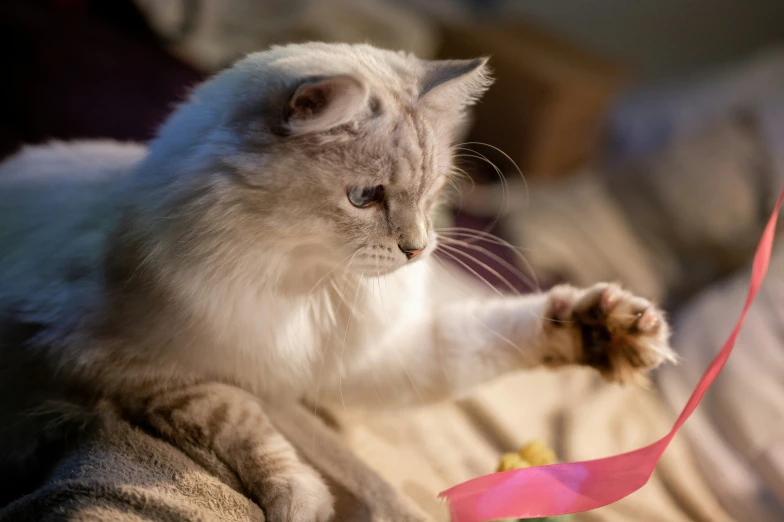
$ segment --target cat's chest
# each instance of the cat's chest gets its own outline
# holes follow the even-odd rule
[[[366,281],[359,286],[345,289],[337,295],[331,294],[295,298],[271,294],[234,294],[225,306],[220,307],[222,319],[213,333],[219,341],[219,351],[210,358],[211,370],[240,382],[260,395],[302,394],[319,378],[328,379],[331,373],[339,372],[364,352],[374,349],[399,320],[403,309],[410,309],[412,302],[418,301],[410,287],[411,279],[396,281]]]
[[[274,395],[297,392],[307,378],[314,360],[322,348],[319,333],[314,327],[312,315],[306,302],[270,295],[235,292],[229,296],[212,300],[212,314],[209,319],[204,321],[203,328],[210,342],[200,343],[207,351],[199,360],[202,370],[239,384],[261,395]]]

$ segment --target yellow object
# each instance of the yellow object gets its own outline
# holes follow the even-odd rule
[[[553,464],[558,461],[555,452],[543,442],[539,440],[535,440],[523,447],[519,452],[520,457],[524,460],[530,463],[531,466],[539,466]]]
[[[518,453],[507,453],[502,456],[497,470],[498,472],[531,467],[530,463],[523,459],[521,457]]]
[[[541,441],[535,440],[524,446],[516,453],[507,453],[502,456],[497,470],[498,472],[557,463],[557,459],[554,451]]]
[[[499,472],[544,465],[554,464],[558,462],[554,451],[543,442],[539,440],[534,440],[521,448],[518,453],[507,453],[502,456],[497,471]],[[571,514],[558,517],[548,517],[529,519],[525,519],[534,522],[558,521],[563,522],[572,522]],[[510,519],[497,521],[495,522],[523,522],[524,519]]]

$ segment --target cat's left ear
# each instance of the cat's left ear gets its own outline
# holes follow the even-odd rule
[[[442,110],[462,111],[466,107],[472,105],[477,102],[493,82],[488,65],[487,57],[468,60],[436,60],[424,62],[424,71],[420,84],[420,103]]]
[[[299,85],[289,100],[289,114],[287,120],[288,130],[293,134],[305,134],[323,132],[347,123],[354,119],[362,109],[367,107],[369,95],[369,90],[366,84],[360,79],[351,75],[337,75],[328,77],[307,80]]]

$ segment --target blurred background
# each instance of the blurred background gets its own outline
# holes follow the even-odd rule
[[[589,0],[578,1],[516,0],[4,0],[0,5],[0,41],[4,50],[0,102],[0,156],[5,157],[23,144],[58,139],[93,138],[146,141],[192,85],[246,53],[277,43],[308,40],[368,42],[434,59],[490,55],[497,82],[474,112],[458,162],[468,175],[439,217],[450,248],[441,254],[450,262],[506,291],[530,291],[564,281],[582,285],[613,279],[664,304],[676,325],[675,343],[684,360],[678,368],[662,372],[659,384],[664,397],[676,410],[729,329],[742,303],[749,260],[784,178],[784,9],[780,0]],[[690,426],[694,452],[717,499],[740,520],[784,520],[784,387],[784,265],[778,248],[756,318],[744,334],[735,366],[722,376],[701,420]],[[481,239],[488,232],[501,239]]]

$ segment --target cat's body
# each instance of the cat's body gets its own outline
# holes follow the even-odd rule
[[[484,61],[430,62],[365,46],[308,44],[284,47],[251,56],[198,88],[162,129],[150,148],[108,143],[57,145],[27,150],[0,166],[0,309],[10,324],[35,324],[35,334],[16,340],[0,331],[0,445],[2,462],[21,463],[37,451],[42,421],[58,415],[57,404],[75,404],[84,411],[106,404],[181,446],[205,446],[234,469],[249,494],[263,506],[270,520],[325,521],[332,511],[330,494],[315,472],[299,461],[292,447],[270,426],[260,401],[306,401],[341,406],[399,406],[443,399],[507,372],[542,365],[589,364],[613,380],[626,380],[672,356],[667,345],[668,329],[657,309],[610,284],[583,291],[561,286],[546,294],[515,298],[457,297],[436,283],[442,272],[431,255],[437,239],[428,217],[451,166],[451,144],[466,108],[488,85]]]

